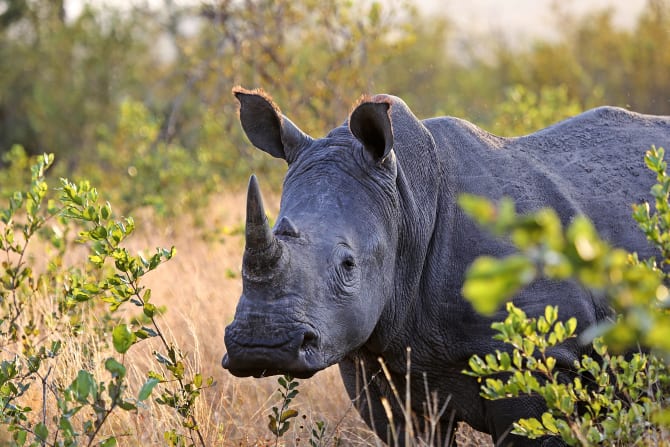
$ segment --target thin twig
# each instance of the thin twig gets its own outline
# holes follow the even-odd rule
[[[42,399],[43,403],[42,414],[42,421],[46,426],[47,414],[47,380],[52,370],[52,366],[49,367],[45,376],[41,377],[42,389]]]

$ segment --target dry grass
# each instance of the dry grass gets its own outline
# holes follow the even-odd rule
[[[229,374],[219,365],[224,352],[224,328],[232,319],[241,290],[240,269],[243,237],[237,229],[241,229],[245,205],[243,194],[231,193],[220,197],[208,212],[207,239],[185,222],[158,225],[148,223],[150,219],[135,216],[139,230],[129,241],[131,250],[152,250],[156,247],[177,246],[177,256],[146,277],[145,285],[152,289],[152,303],[167,306],[168,310],[160,322],[188,358],[187,369],[213,377],[216,385],[202,394],[195,415],[208,446],[254,446],[275,445],[275,439],[267,428],[268,418],[272,406],[277,404],[276,378],[254,379],[238,379]],[[279,445],[309,445],[310,432],[316,420],[324,420],[328,426],[328,438],[338,437],[343,445],[357,446],[376,445],[374,436],[361,420],[346,394],[336,367],[332,367],[301,383],[300,394],[292,403],[301,415]],[[165,445],[162,432],[180,425],[180,420],[172,410],[152,402],[137,412],[116,411],[107,425],[107,434],[116,434],[120,446],[152,446]],[[91,335],[85,334],[76,339],[66,340],[65,349],[50,377],[67,385],[82,367],[93,368],[100,377],[107,377],[103,365],[106,358],[114,354],[113,349]],[[128,368],[134,395],[143,382],[147,371],[157,368],[152,358],[150,342],[142,342],[127,353],[124,362]],[[461,445],[490,445],[490,439],[466,428],[459,431]],[[56,305],[46,297],[34,308],[48,316]],[[42,401],[40,387],[34,386],[32,408],[40,408]],[[267,197],[268,213],[275,215],[278,200]],[[90,317],[94,326],[96,316],[93,312]],[[53,405],[53,398],[48,398],[49,406]],[[82,359],[88,359],[85,366]]]

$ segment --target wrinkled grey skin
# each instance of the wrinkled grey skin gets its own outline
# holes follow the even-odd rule
[[[365,421],[386,441],[390,426],[379,397],[386,396],[393,405],[394,422],[403,433],[401,411],[379,369],[378,357],[383,358],[402,397],[405,391],[406,349],[411,348],[411,390],[413,410],[421,414],[426,395],[424,385],[437,394],[440,404],[450,399],[440,427],[442,438],[450,436],[454,421],[464,421],[479,431],[490,433],[499,445],[562,445],[557,439],[529,440],[507,434],[513,420],[541,414],[543,404],[535,398],[493,401],[480,398],[477,380],[461,374],[472,354],[483,355],[501,346],[491,338],[490,322],[502,319],[502,312],[489,319],[477,314],[461,294],[465,269],[480,255],[504,256],[512,251],[509,244],[482,231],[456,206],[456,196],[467,191],[494,199],[511,196],[521,212],[552,206],[566,225],[576,214],[588,215],[605,238],[644,257],[655,255],[632,219],[630,205],[646,199],[655,177],[644,166],[643,153],[653,144],[670,148],[670,119],[642,115],[611,107],[594,109],[533,134],[517,138],[498,138],[461,119],[445,117],[419,121],[399,98],[380,94],[360,101],[347,122],[321,139],[311,139],[290,122],[263,92],[236,88],[242,125],[250,141],[260,149],[289,163],[276,226],[268,228],[256,179],[250,179],[246,246],[243,264],[243,290],[233,322],[226,328],[223,366],[236,376],[287,374],[304,379],[337,362],[345,385]],[[530,315],[540,315],[547,304],[558,305],[561,319],[576,316],[581,330],[608,317],[609,307],[573,283],[538,280],[513,300]],[[561,367],[569,369],[573,361],[589,351],[575,342],[553,351]]]

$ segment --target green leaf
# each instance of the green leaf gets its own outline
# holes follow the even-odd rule
[[[185,367],[183,362],[182,361],[178,361],[173,365],[175,366],[167,366],[168,370],[170,370],[175,378],[179,379],[179,380],[183,379],[184,375]]]
[[[161,382],[157,379],[152,377],[145,382],[140,391],[138,395],[138,401],[141,402],[147,399],[151,394],[155,386]]]
[[[105,367],[111,374],[112,372],[113,377],[118,377],[122,378],[125,377],[126,369],[124,365],[120,363],[115,359],[110,357],[105,362]]]
[[[27,438],[27,431],[23,430],[24,429],[20,429],[16,431],[15,431],[13,435],[13,438],[17,445],[21,447],[21,446],[25,445]]]
[[[544,435],[545,431],[543,426],[541,422],[534,418],[523,419],[523,418],[518,421],[518,425],[526,432],[528,433],[529,437],[534,438]]]
[[[59,420],[59,427],[63,436],[69,437],[74,436],[76,432],[75,431],[68,417],[62,416],[61,416]]]
[[[592,261],[602,254],[603,250],[602,243],[598,236],[594,226],[585,216],[577,216],[570,225],[567,230],[567,237],[577,255],[584,261]]]
[[[497,354],[499,361],[499,366],[502,371],[506,371],[510,369],[511,365],[511,358],[508,352],[498,352]]]
[[[272,433],[278,436],[279,435],[276,418],[272,415],[268,415],[269,419],[268,428]]]
[[[565,394],[560,397],[558,404],[558,408],[563,414],[567,415],[571,415],[574,410],[574,404],[575,404],[570,395]]]
[[[119,407],[124,410],[127,411],[136,411],[137,409],[137,405],[131,401],[125,400],[121,400],[123,401],[118,402]]]
[[[49,433],[47,428],[45,424],[43,423],[39,423],[37,424],[36,424],[33,430],[37,438],[41,441],[47,441],[48,435]]]
[[[154,371],[150,371],[146,374],[151,378],[153,378],[159,381],[159,382],[163,382],[166,381],[165,377],[162,375]]]
[[[85,403],[89,395],[93,395],[94,399],[96,398],[97,393],[93,392],[96,387],[95,379],[90,372],[84,370],[80,370],[76,379],[72,382],[71,388],[75,393],[75,399],[79,402]]]
[[[545,309],[545,313],[544,315],[547,322],[550,326],[551,325],[558,320],[558,307],[556,306],[546,306]]]
[[[554,433],[558,433],[558,429],[556,425],[554,417],[553,417],[550,413],[546,412],[542,414],[542,424],[549,432]]]
[[[91,238],[95,240],[104,240],[107,236],[107,231],[105,227],[103,226],[97,226],[92,230],[90,232]]]
[[[102,257],[99,255],[89,255],[89,261],[97,267],[99,268],[103,265],[104,261]]]
[[[35,215],[37,210],[38,210],[38,206],[34,199],[30,198],[26,201],[26,210],[28,214],[33,216]]]
[[[112,214],[111,209],[111,204],[107,201],[106,204],[100,208],[100,215],[103,220],[108,220]]]
[[[494,204],[484,198],[470,194],[461,194],[458,199],[458,204],[468,215],[474,219],[481,225],[485,225],[493,223],[497,216],[497,211]]]
[[[463,288],[463,296],[470,301],[478,312],[489,316],[499,309],[500,305],[511,298],[521,287],[530,283],[535,278],[536,270],[532,262],[528,259],[519,255],[513,255],[502,259],[484,256],[476,259],[467,271],[466,278]]]
[[[100,442],[99,446],[102,447],[115,447],[117,444],[116,438],[115,437],[112,437]]]
[[[156,306],[150,303],[146,302],[145,302],[143,306],[143,314],[149,318],[153,318],[156,312]],[[146,301],[146,297],[145,295],[145,299]]]
[[[113,345],[116,351],[123,354],[134,344],[137,339],[136,335],[132,332],[126,324],[119,324],[114,328],[112,333],[113,341]]]
[[[149,327],[145,326],[143,326],[143,327],[136,331],[135,332],[136,336],[140,339],[145,339],[158,336],[158,333],[153,329]]]
[[[283,412],[280,417],[279,422],[282,423],[292,418],[294,418],[298,416],[298,411],[294,409],[288,409]]]
[[[550,356],[546,358],[546,364],[548,372],[552,372],[556,365],[556,360],[555,358]]]

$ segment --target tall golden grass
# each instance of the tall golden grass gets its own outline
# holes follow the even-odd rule
[[[215,385],[203,392],[196,406],[195,419],[208,446],[276,446],[276,439],[267,427],[272,406],[278,404],[277,377],[258,379],[233,377],[219,365],[224,352],[224,329],[232,320],[241,289],[240,269],[243,247],[244,193],[229,192],[217,197],[210,207],[204,228],[195,229],[188,221],[167,221],[152,218],[150,213],[134,216],[139,228],[126,244],[131,251],[152,250],[156,247],[176,246],[177,256],[146,276],[144,284],[152,290],[152,302],[158,306],[166,306],[168,311],[159,318],[161,326],[187,356],[186,370],[213,377]],[[331,367],[310,379],[301,381],[299,394],[291,404],[300,414],[292,423],[292,427],[279,441],[278,445],[308,445],[312,429],[317,421],[326,422],[326,445],[359,446],[380,445],[380,442],[360,418],[342,385],[337,367]],[[171,409],[157,404],[150,399],[137,412],[115,411],[105,425],[102,436],[116,435],[119,446],[166,446],[162,433],[181,424],[181,418]],[[103,361],[110,356],[118,357],[111,345],[111,335],[105,339],[88,332],[64,340],[64,350],[48,378],[65,385],[71,382],[81,368],[92,370],[97,377],[108,377]],[[146,372],[158,368],[153,358],[151,340],[132,347],[123,360],[129,371],[131,395],[136,395],[146,378]],[[490,438],[466,428],[458,431],[460,445],[490,445]],[[31,308],[48,318],[57,306],[46,292]],[[33,385],[30,405],[36,409],[43,406],[45,396],[39,386]],[[88,327],[104,326],[97,321],[102,316],[90,310],[86,315]],[[268,213],[276,216],[278,201],[277,197],[266,197]],[[53,416],[55,399],[46,393],[47,417]],[[43,247],[33,246],[31,255],[38,261]],[[0,352],[0,358],[6,358],[12,352]]]

